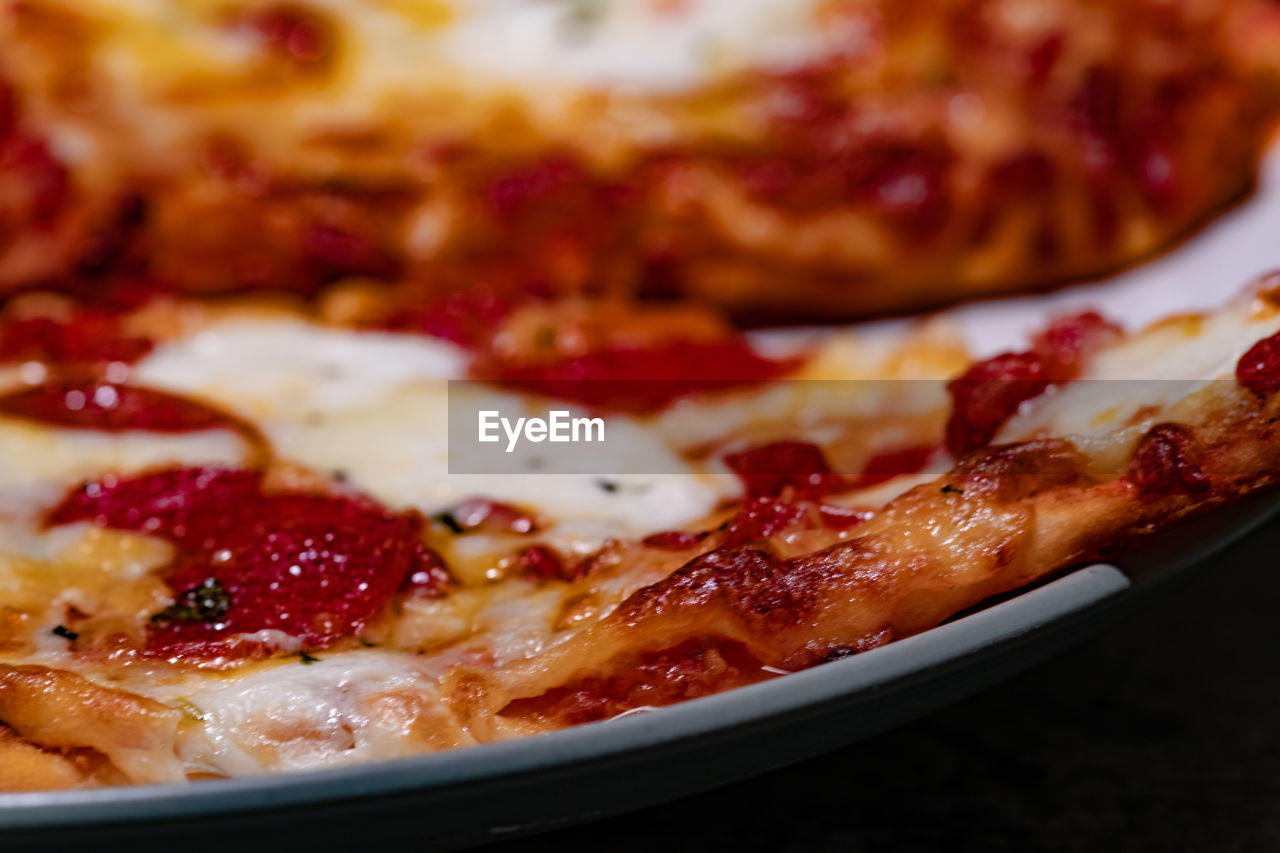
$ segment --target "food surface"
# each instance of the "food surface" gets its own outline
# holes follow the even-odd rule
[[[0,786],[27,789],[218,778],[376,760],[527,735],[678,702],[856,654],[928,628],[992,596],[1125,549],[1187,517],[1275,483],[1280,446],[1275,430],[1280,387],[1280,315],[1273,276],[1214,314],[1176,317],[1132,334],[1093,311],[1055,319],[1022,350],[972,362],[946,325],[928,324],[892,343],[835,331],[799,343],[742,337],[693,308],[568,303],[532,305],[496,324],[488,346],[469,349],[444,338],[337,326],[294,306],[157,299],[108,317],[55,295],[33,294],[8,306],[3,341],[28,343],[7,356],[0,389]],[[616,459],[618,474],[452,474],[446,411],[465,394],[538,412],[549,392],[599,414],[643,455],[632,472]],[[663,392],[599,397],[638,374]],[[79,322],[95,334],[58,335]],[[705,374],[686,369],[693,351]]]
[[[1062,572],[1129,552],[1153,534],[1280,481],[1280,274],[1264,275],[1229,302],[1238,281],[1214,268],[1195,282],[1218,308],[1147,325],[1072,304],[1011,350],[973,352],[952,315],[844,328],[831,322],[1096,276],[1167,246],[1248,191],[1280,106],[1280,10],[1272,0],[272,0],[11,0],[0,5],[0,791],[187,782],[369,762],[511,739],[656,709],[866,652]],[[820,328],[744,332],[751,322],[822,321]],[[552,436],[557,416],[572,422],[573,440]]]
[[[1247,190],[1279,103],[1280,16],[1268,0],[1169,3],[1162,0],[620,0],[605,2],[509,0],[185,0],[15,0],[5,4],[0,32],[1,132],[0,290],[50,285],[111,300],[145,287],[199,294],[265,289],[313,294],[355,280],[387,283],[382,298],[352,307],[368,321],[411,327],[452,294],[485,291],[494,305],[579,294],[697,299],[751,320],[830,319],[923,306],[1098,274],[1162,248]]]

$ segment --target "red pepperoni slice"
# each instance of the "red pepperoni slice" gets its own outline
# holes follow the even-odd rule
[[[807,502],[798,503],[771,497],[757,497],[745,501],[728,524],[720,548],[730,549],[779,534],[789,529],[816,526],[809,510],[814,505]]]
[[[1280,389],[1280,332],[1256,342],[1239,360],[1236,367],[1236,379],[1246,388],[1261,397],[1269,395]]]
[[[1033,338],[1032,350],[1044,360],[1051,378],[1056,381],[1068,380],[1078,376],[1083,367],[1084,360],[1121,335],[1122,329],[1095,311],[1086,311],[1078,314],[1057,318],[1042,332]]]
[[[553,580],[574,581],[582,576],[582,566],[573,566],[567,563],[556,550],[544,545],[534,545],[522,550],[517,558],[517,571],[524,576],[539,580]]]
[[[1052,383],[1070,381],[1079,375],[1087,358],[1120,334],[1119,328],[1095,312],[1089,311],[1056,320],[1033,340],[1033,350],[1020,353],[1004,353],[975,364],[947,386],[954,405],[945,431],[947,447],[953,455],[958,456],[987,445],[1004,422],[1015,413],[1023,402],[1039,395]]]
[[[256,33],[267,48],[280,57],[302,65],[313,65],[321,62],[330,56],[333,51],[322,22],[299,7],[283,5],[246,15],[243,24]]]
[[[51,363],[135,362],[149,352],[153,345],[150,339],[126,334],[121,327],[119,315],[109,310],[84,308],[65,321],[42,317],[13,320],[0,325],[0,361],[36,360]]]
[[[687,549],[699,544],[709,536],[711,532],[707,531],[690,532],[686,531],[664,531],[647,536],[641,542],[647,547],[662,550],[678,551]]]
[[[1050,383],[1045,374],[1045,362],[1036,353],[1005,353],[974,365],[959,377],[948,384],[948,391],[952,398],[952,412],[947,425],[946,436],[948,448],[956,457],[989,444],[996,432],[1024,401],[1040,394]]]
[[[466,290],[452,293],[435,303],[403,309],[387,319],[385,326],[393,330],[414,332],[446,340],[464,347],[479,349],[492,337],[493,329],[512,313],[515,307],[514,300],[501,297],[493,287],[482,282]]]
[[[821,448],[811,443],[794,440],[785,440],[750,448],[724,457],[726,464],[742,481],[749,498],[777,496],[788,490],[800,497],[816,499],[838,485],[842,478],[833,474]]]
[[[414,586],[416,577],[438,590],[441,564],[421,542],[423,520],[415,514],[395,514],[362,497],[265,492],[258,472],[212,469],[174,469],[128,479],[106,478],[75,491],[48,519],[52,525],[86,520],[112,528],[144,532],[173,541],[179,550],[165,580],[175,596],[175,605],[154,616],[145,651],[147,655],[196,662],[213,662],[303,647],[320,648],[357,634],[383,611],[399,589]]]
[[[163,432],[186,432],[222,427],[244,430],[245,426],[232,416],[190,399],[142,387],[98,381],[54,381],[0,396],[0,413],[64,427],[88,429],[111,432],[135,429]]]
[[[762,383],[777,378],[799,366],[796,359],[774,360],[759,355],[742,339],[709,342],[678,340],[645,349],[620,348],[599,350],[551,364],[508,363],[480,365],[476,377],[544,395],[607,409],[639,413],[656,412],[682,397],[723,389],[728,386]]]
[[[857,488],[864,488],[881,483],[902,475],[919,473],[943,453],[941,444],[920,444],[881,452],[870,458],[856,478],[854,484]]]

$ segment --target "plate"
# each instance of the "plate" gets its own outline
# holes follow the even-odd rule
[[[5,850],[85,841],[181,845],[182,850],[271,843],[359,848],[375,831],[380,843],[400,837],[421,849],[464,846],[650,805],[793,762],[891,727],[1020,671],[1085,636],[1156,587],[1239,538],[1280,510],[1280,496],[1262,496],[1208,515],[1115,564],[1081,568],[950,621],[938,628],[847,659],[711,697],[530,738],[356,767],[178,786],[155,786],[0,795],[0,840]],[[1259,273],[1280,265],[1280,158],[1268,162],[1258,194],[1176,250],[1152,262],[1109,279],[1047,294],[965,306],[945,312],[960,323],[979,356],[1016,346],[1049,315],[1092,307],[1137,324],[1168,314],[1219,305]],[[894,334],[907,320],[868,323],[871,333]]]

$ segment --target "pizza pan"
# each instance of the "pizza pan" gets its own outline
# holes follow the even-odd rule
[[[651,805],[809,757],[904,722],[1022,670],[1080,639],[1151,591],[1264,522],[1280,508],[1280,496],[1263,496],[1210,515],[1117,565],[1090,565],[885,647],[766,682],[669,707],[524,739],[349,768],[171,786],[148,786],[0,795],[0,849],[65,848],[72,843],[178,845],[184,850],[308,843],[347,850],[371,840],[412,842],[416,849],[456,848]]]

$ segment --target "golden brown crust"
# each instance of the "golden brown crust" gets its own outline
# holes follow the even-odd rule
[[[71,760],[57,753],[46,751],[24,740],[8,727],[0,726],[0,791],[30,791],[63,789],[77,787],[91,780],[88,774]]]
[[[176,781],[184,777],[174,749],[180,713],[158,702],[128,692],[104,687],[72,672],[31,665],[0,665],[0,720],[28,743],[55,750],[92,750],[107,759],[121,775],[134,782]],[[15,750],[15,756],[30,758],[30,752]]]
[[[506,702],[560,694],[567,689],[596,690],[603,679],[624,678],[640,651],[672,649],[692,639],[726,639],[743,645],[760,663],[786,670],[805,667],[933,627],[955,613],[1067,567],[1113,555],[1194,515],[1280,482],[1280,398],[1263,402],[1235,385],[1204,402],[1196,422],[1177,426],[1195,446],[1195,458],[1183,460],[1204,476],[1204,489],[1157,494],[1144,492],[1142,478],[1131,469],[1122,476],[1090,477],[1088,460],[1062,439],[986,448],[971,453],[945,478],[917,487],[894,500],[858,529],[856,537],[810,554],[783,560],[769,543],[709,551],[661,581],[635,593],[604,620],[547,654],[499,675],[491,701],[497,710]],[[538,703],[522,701],[508,707],[507,714],[538,714]],[[1148,441],[1170,427],[1159,425],[1148,432]]]

